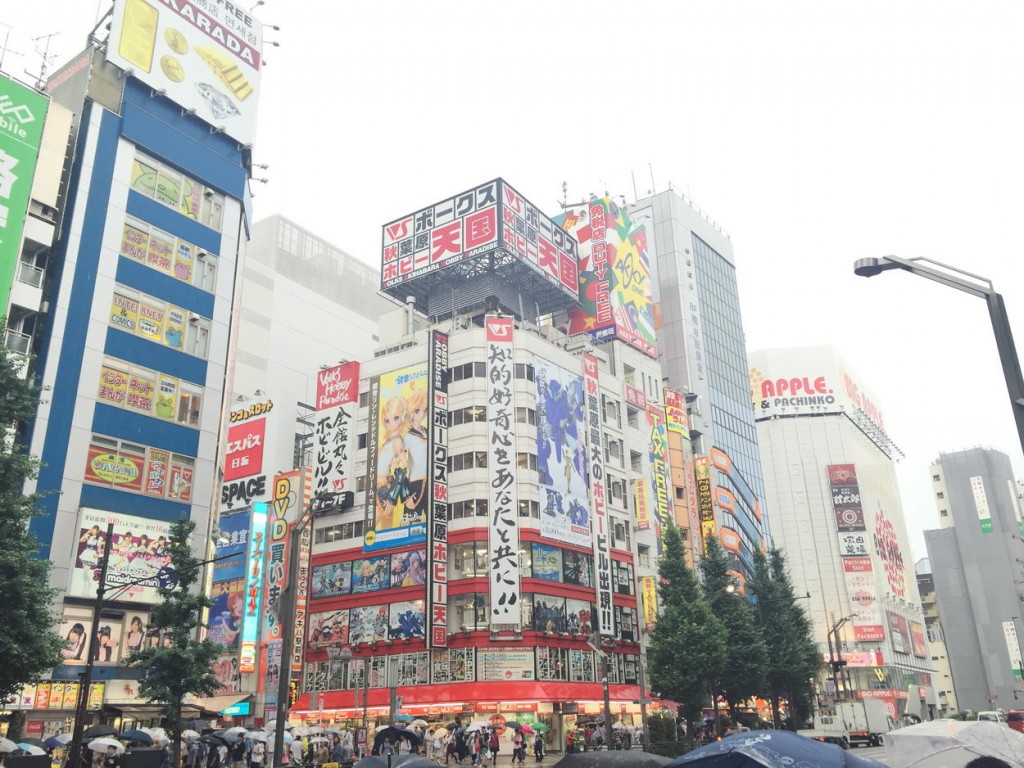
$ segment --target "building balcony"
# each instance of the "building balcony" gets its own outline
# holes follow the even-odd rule
[[[10,301],[12,305],[23,308],[31,312],[39,312],[43,304],[43,294],[42,287],[44,279],[44,271],[32,264],[25,262],[19,262],[15,280],[11,287]]]
[[[13,329],[7,329],[6,333],[5,344],[11,351],[24,355],[28,355],[31,347],[32,336]]]

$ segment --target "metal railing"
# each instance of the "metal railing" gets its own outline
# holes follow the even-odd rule
[[[10,350],[25,355],[29,353],[32,338],[31,336],[12,329],[7,329],[6,333],[5,344]]]
[[[25,262],[19,262],[18,274],[17,278],[19,282],[41,289],[44,275],[44,270],[32,264]]]

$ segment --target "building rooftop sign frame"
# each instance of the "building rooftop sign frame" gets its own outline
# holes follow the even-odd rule
[[[440,303],[453,313],[480,303],[481,292],[493,286],[514,285],[542,313],[579,304],[578,242],[500,177],[479,185],[385,224],[382,233],[381,291],[403,301],[414,296],[418,310],[428,312],[428,298],[439,293],[452,300]],[[501,306],[503,310],[519,317],[520,306]],[[504,304],[515,303],[501,298],[501,291],[493,291]]]

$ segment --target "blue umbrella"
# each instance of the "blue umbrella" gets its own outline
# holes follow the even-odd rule
[[[120,739],[148,746],[153,745],[153,739],[149,734],[141,730],[135,729],[126,731],[121,734]]]
[[[411,715],[407,714],[398,714],[395,718],[396,721],[401,722],[406,722],[411,721],[415,718]]]
[[[794,765],[814,766],[818,768],[886,768],[883,764],[869,759],[857,757],[835,745],[823,743],[788,731],[765,730],[738,733],[690,752],[668,764],[665,768],[789,768]]]

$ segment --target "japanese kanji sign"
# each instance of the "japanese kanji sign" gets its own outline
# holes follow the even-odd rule
[[[607,509],[604,479],[605,473],[603,461],[603,437],[601,426],[599,371],[598,359],[589,354],[583,354],[584,393],[586,404],[587,426],[586,430],[590,496],[593,515],[592,529],[597,587],[597,631],[604,636],[614,637],[612,573],[610,545],[610,523]]]
[[[447,646],[447,605],[448,599],[447,554],[448,500],[448,451],[447,444],[448,422],[448,335],[436,330],[432,332],[428,365],[430,376],[430,426],[428,451],[431,463],[427,512],[429,566],[428,571],[428,597],[426,611],[427,636],[430,647],[442,648]]]
[[[350,362],[320,371],[317,376],[314,459],[314,495],[327,491],[340,492],[354,489],[347,487],[351,473],[351,459],[350,446],[353,421],[357,402],[360,366],[358,362]]]

